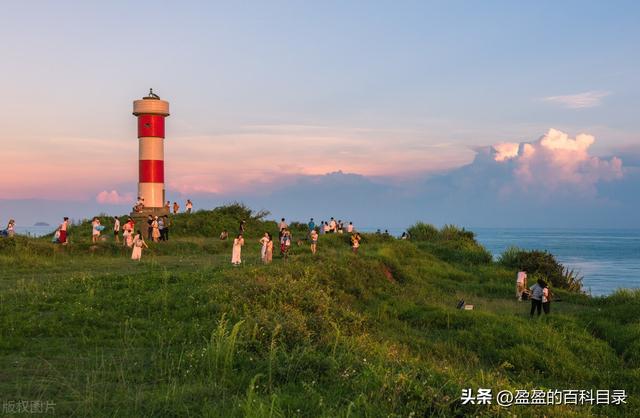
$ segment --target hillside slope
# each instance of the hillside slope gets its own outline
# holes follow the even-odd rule
[[[86,239],[86,224],[71,231],[72,244],[65,248],[43,240],[0,240],[0,392],[4,401],[38,400],[55,402],[55,413],[64,416],[449,416],[590,416],[632,416],[640,413],[639,395],[640,381],[640,294],[623,291],[602,300],[557,290],[562,302],[554,302],[551,316],[529,319],[528,304],[513,299],[514,273],[484,258],[472,244],[412,242],[366,234],[359,255],[351,254],[346,236],[321,236],[318,255],[312,257],[306,244],[294,247],[290,258],[265,266],[260,263],[258,238],[266,229],[275,232],[275,224],[237,209],[224,213],[219,210],[175,217],[171,241],[151,245],[139,264],[128,259],[129,251],[107,240],[94,247]],[[502,390],[625,389],[629,397],[626,405],[536,406],[461,405],[461,393],[464,388]],[[241,268],[230,265],[231,243],[215,238],[222,227],[234,231],[240,218],[250,220]],[[473,311],[456,310],[459,298],[475,306]],[[304,240],[302,231],[293,236]]]

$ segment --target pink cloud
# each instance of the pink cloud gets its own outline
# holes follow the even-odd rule
[[[516,144],[518,143],[499,144],[493,147],[493,159],[499,163],[511,162],[514,166],[513,173],[515,181],[522,187],[538,186],[550,189],[555,189],[562,185],[571,185],[586,191],[592,190],[593,186],[598,182],[615,180],[623,177],[622,161],[617,156],[607,160],[589,154],[589,148],[595,143],[595,137],[588,134],[580,134],[572,139],[567,133],[552,128],[536,142]]]
[[[134,202],[134,197],[132,193],[126,193],[122,195],[115,190],[107,191],[106,190],[99,193],[96,197],[96,202],[103,204],[115,204],[113,205],[121,204],[125,204]]]

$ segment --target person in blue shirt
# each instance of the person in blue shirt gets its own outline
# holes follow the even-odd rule
[[[311,218],[308,224],[309,231],[311,231],[315,229],[315,223],[313,218]]]

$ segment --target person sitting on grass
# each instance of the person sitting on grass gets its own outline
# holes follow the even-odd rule
[[[244,243],[243,235],[242,234],[238,234],[236,238],[234,239],[232,253],[232,264],[235,266],[239,266],[241,263],[241,250]]]
[[[148,249],[148,247],[141,234],[140,230],[138,230],[134,238],[133,237],[133,241],[132,245],[133,247],[131,258],[133,260],[141,261],[142,251],[143,247]]]
[[[316,229],[312,229],[310,234],[311,244],[311,251],[315,256],[317,249],[318,233],[314,230]]]
[[[531,305],[530,316],[533,317],[535,311],[537,311],[537,315],[540,316],[542,307],[543,290],[546,285],[543,279],[538,279],[536,283],[530,288]]]

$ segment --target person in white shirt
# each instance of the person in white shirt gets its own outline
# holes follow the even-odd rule
[[[193,205],[189,198],[185,205],[186,213],[189,214],[192,212]]]
[[[352,223],[353,222],[349,222],[348,226],[347,227],[347,233],[352,233],[354,229],[354,227]]]
[[[118,243],[120,242],[119,236],[120,230],[120,222],[117,216],[114,216],[114,228],[113,226],[114,236],[115,242]]]
[[[97,243],[98,240],[100,235],[100,230],[101,230],[100,226],[100,222],[98,218],[94,216],[92,223],[92,243]]]
[[[516,298],[520,301],[522,301],[522,296],[525,291],[526,288],[527,290],[527,275],[526,271],[522,270],[517,273],[516,286]]]

